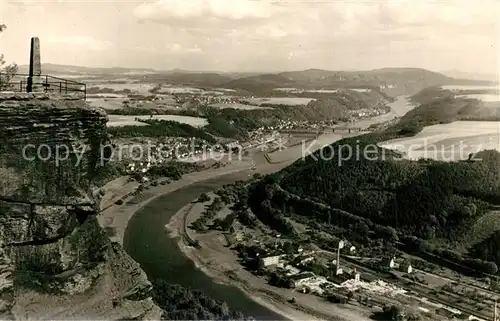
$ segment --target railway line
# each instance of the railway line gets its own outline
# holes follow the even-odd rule
[[[454,308],[465,314],[467,314],[486,320],[490,320],[493,314],[493,309],[483,309],[481,312],[476,310],[458,302],[465,300],[463,296],[447,291],[441,290],[447,297],[452,297],[456,299],[455,301],[441,297],[438,294],[432,293],[437,290],[428,288],[424,285],[418,284],[410,280],[404,280],[401,278],[394,278],[386,273],[375,270],[367,265],[349,257],[343,255],[343,259],[359,271],[368,273],[373,275],[384,281],[395,285],[406,290],[411,294],[415,294],[424,298],[428,299],[429,302],[437,303],[449,307]],[[472,299],[466,298],[472,302]]]

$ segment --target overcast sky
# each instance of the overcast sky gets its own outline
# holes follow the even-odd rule
[[[28,63],[30,36],[40,37],[42,62],[88,66],[113,66],[164,69],[218,70],[225,71],[269,71],[317,68],[336,70],[355,69],[371,69],[385,67],[419,67],[434,70],[453,70],[487,73],[497,73],[500,53],[500,0],[443,0],[434,2],[423,0],[362,0],[354,1],[326,0],[322,1],[212,0],[105,1],[99,0],[76,1],[72,0],[46,1],[0,0],[0,23],[7,24],[7,30],[0,35],[0,52],[4,53],[7,60],[23,64]]]

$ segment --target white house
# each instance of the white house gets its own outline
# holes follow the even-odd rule
[[[285,257],[284,253],[283,255],[270,256],[266,257],[261,257],[260,259],[260,263],[263,267],[267,267],[271,266],[276,265],[278,264],[281,258]]]

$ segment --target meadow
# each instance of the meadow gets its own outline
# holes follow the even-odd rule
[[[499,102],[500,100],[500,95],[496,94],[470,94],[466,95],[460,95],[457,97],[470,98],[481,100],[485,102]]]
[[[450,85],[448,86],[443,86],[440,88],[447,90],[453,91],[458,93],[457,97],[464,98],[468,98],[477,99],[487,103],[494,102],[500,102],[500,86],[486,86],[474,85],[464,86]],[[460,94],[460,91],[475,91],[475,93],[465,94]]]
[[[104,109],[114,110],[123,108],[123,101],[127,100],[124,98],[87,98],[87,102],[90,106],[103,108]]]
[[[467,159],[470,153],[474,153],[481,150],[490,149],[500,150],[500,122],[492,121],[458,121],[447,124],[442,124],[425,127],[422,131],[413,137],[401,138],[379,143],[379,146],[390,149],[398,150],[406,153],[405,158],[416,160],[422,158],[428,158],[445,161],[455,161]]]
[[[171,86],[163,86],[156,92],[164,94],[200,94],[204,92],[204,90],[197,88],[191,87]]]
[[[145,95],[149,94],[149,91],[155,87],[155,85],[150,83],[102,83],[98,84],[95,84],[95,87],[98,87],[102,89],[107,88],[111,89],[115,91],[121,91],[127,89],[133,92],[134,93]]]
[[[467,86],[461,85],[444,85],[446,86],[441,86],[442,89],[447,90],[457,91],[458,90],[494,90],[498,89],[498,86],[492,86],[472,85],[465,85]]]
[[[112,115],[108,115],[109,119],[107,125],[108,127],[125,126],[131,125],[136,126],[141,126],[148,125],[135,119],[145,119],[143,120],[152,119],[175,121],[180,123],[184,123],[190,125],[194,127],[202,127],[208,124],[207,120],[203,118],[195,117],[184,116],[172,115],[164,115],[142,116],[134,116]]]
[[[127,95],[122,94],[110,93],[94,93],[86,95],[88,96],[86,97],[90,99],[97,98],[127,98]]]
[[[276,88],[272,90],[290,93],[336,93],[342,90],[350,90],[358,92],[367,92],[371,91],[371,89],[361,88],[352,88],[338,89],[328,90],[324,89],[312,90],[307,90],[295,88]]]

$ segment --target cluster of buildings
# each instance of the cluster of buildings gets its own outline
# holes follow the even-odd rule
[[[257,260],[259,269],[275,275],[279,275],[280,284],[273,284],[282,287],[289,287],[299,292],[308,293],[324,297],[328,299],[342,297],[347,297],[351,294],[358,293],[376,304],[386,304],[389,297],[389,302],[396,300],[402,300],[401,302],[415,302],[417,310],[425,314],[435,314],[462,319],[484,321],[473,315],[459,311],[458,309],[435,302],[412,291],[408,291],[388,281],[381,280],[376,274],[366,273],[362,267],[360,272],[351,267],[358,265],[345,260],[354,259],[359,262],[368,263],[378,267],[371,269],[395,273],[401,275],[415,273],[410,261],[402,257],[366,258],[364,259],[356,256],[356,248],[343,241],[339,241],[336,253],[322,250],[307,250],[295,244],[286,248],[285,244],[291,242],[283,242],[278,234],[275,240],[267,244],[255,241],[246,246],[246,252],[248,256]],[[314,265],[323,265],[322,273],[315,273],[316,269],[310,269]],[[288,286],[282,284],[288,281]],[[341,252],[344,254],[341,259]],[[335,260],[330,259],[336,256]]]
[[[388,112],[386,109],[382,108],[374,108],[370,109],[363,109],[353,110],[349,111],[349,117],[352,118],[356,119],[363,118],[367,118],[382,115],[387,113]]]
[[[327,126],[331,126],[336,123],[333,121],[320,121],[316,122],[304,121],[280,120],[278,123],[272,126],[264,126],[257,129],[251,132],[250,135],[252,138],[260,136],[273,135],[280,131],[294,130],[299,129],[305,129],[310,130],[317,129],[319,130]]]
[[[203,92],[202,94],[198,94],[180,95],[175,97],[177,103],[182,104],[186,102],[194,103],[198,105],[204,105],[219,104],[221,103],[225,104],[238,103],[238,98],[226,95],[220,92],[209,91],[211,92]]]
[[[406,291],[388,283],[382,281],[370,274],[361,273],[345,264],[341,262],[341,252],[352,255],[356,253],[356,249],[353,245],[348,245],[343,241],[339,241],[336,253],[328,252],[328,258],[336,254],[336,259],[320,263],[322,254],[327,251],[307,251],[299,247],[295,249],[293,254],[286,253],[278,243],[273,246],[261,247],[254,246],[252,251],[259,261],[259,268],[272,272],[278,273],[289,282],[289,287],[304,293],[309,293],[321,296],[328,296],[334,293],[346,294],[354,291],[363,290],[382,295],[394,296],[400,294],[404,294]],[[387,269],[399,269],[405,273],[412,273],[412,267],[410,263],[405,261],[398,263],[395,258],[379,260],[379,264],[385,264]],[[317,275],[311,267],[312,265],[321,266],[323,273]]]
[[[195,138],[173,137],[167,137],[153,144],[147,143],[119,144],[118,149],[114,151],[112,159],[116,161],[125,162],[127,170],[130,174],[138,172],[145,173],[151,166],[160,164],[174,160],[180,160],[205,154],[224,153],[222,146],[216,145],[212,145],[204,140]]]

